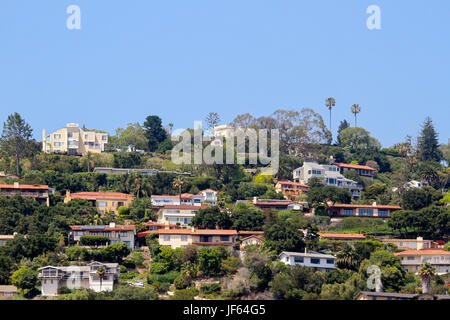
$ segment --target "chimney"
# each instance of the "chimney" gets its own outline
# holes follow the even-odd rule
[[[19,186],[19,182],[14,182],[14,188],[17,189],[18,189],[20,185]]]
[[[424,244],[423,237],[417,237],[416,242],[417,240],[417,250],[421,250],[424,249]]]
[[[253,197],[253,203],[256,204],[258,200],[258,197],[254,196],[256,197]]]
[[[110,228],[115,228],[116,226],[115,222],[110,222],[109,225]]]
[[[377,202],[376,201],[372,203],[372,206],[377,206]]]
[[[191,228],[192,233],[193,232],[195,232],[195,227],[193,225]]]
[[[219,226],[217,224],[215,227],[216,230],[219,230]]]

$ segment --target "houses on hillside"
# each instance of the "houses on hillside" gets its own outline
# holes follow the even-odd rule
[[[13,239],[14,239],[15,235],[15,234],[11,235],[0,235],[0,247],[6,245],[7,242]]]
[[[23,197],[28,197],[34,199],[41,204],[45,204],[46,206],[50,206],[49,196],[50,190],[49,186],[45,185],[29,185],[21,184],[18,182],[14,182],[14,184],[0,184],[0,196],[6,196],[11,197],[17,195],[17,194]]]
[[[42,287],[41,291],[43,296],[57,296],[59,288],[80,289],[91,289],[97,292],[113,290],[114,282],[120,277],[120,269],[118,263],[103,263],[95,261],[86,266],[64,266],[60,267],[52,266],[47,266],[39,269],[38,279],[41,281]]]
[[[346,178],[340,173],[341,168],[336,165],[332,164],[326,165],[321,165],[316,162],[308,161],[303,162],[303,166],[298,168],[293,171],[293,178],[295,182],[298,182],[303,184],[307,184],[311,178],[315,177],[321,179],[325,185],[334,186],[348,190],[351,194],[352,198],[356,200],[360,198],[361,193],[363,186],[359,184],[355,181]]]
[[[58,130],[47,135],[45,129],[43,129],[42,151],[45,153],[66,153],[70,155],[85,155],[89,152],[96,153],[100,153],[104,151],[105,146],[108,142],[108,134],[102,131],[81,129],[78,124],[70,123],[65,127]]]

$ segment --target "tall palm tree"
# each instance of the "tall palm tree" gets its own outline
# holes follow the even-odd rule
[[[355,248],[353,244],[344,244],[340,251],[337,253],[336,258],[336,263],[338,266],[340,268],[352,270],[356,270],[357,269],[358,261],[358,255]]]
[[[423,264],[419,270],[418,274],[422,281],[422,293],[429,293],[430,291],[430,287],[431,279],[434,275],[435,274],[435,270],[431,264],[427,262]]]
[[[360,113],[361,109],[359,105],[360,104],[353,104],[351,107],[351,112],[354,114],[355,118],[355,128],[357,125],[357,114]]]
[[[102,282],[102,281],[105,276],[106,271],[105,270],[103,267],[99,267],[96,272],[96,273],[99,277],[100,283],[100,290],[101,292]]]
[[[336,102],[334,98],[330,97],[327,99],[326,100],[326,108],[327,106],[330,112],[330,127],[329,129],[331,134],[331,113],[332,107],[334,107]]]
[[[179,199],[181,205],[181,196],[182,188],[185,183],[183,179],[181,177],[177,177],[173,182],[173,187],[178,189],[179,193]]]

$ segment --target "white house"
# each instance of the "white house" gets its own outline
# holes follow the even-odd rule
[[[298,168],[293,171],[293,180],[306,185],[311,178],[316,177],[322,180],[325,185],[334,186],[341,188],[347,189],[352,195],[353,199],[359,199],[361,190],[364,188],[355,181],[345,178],[340,172],[340,168],[336,165],[331,164],[329,165],[321,165],[315,162],[311,162],[305,161],[303,166]]]
[[[421,266],[422,265],[427,262],[431,264],[435,269],[436,274],[440,275],[450,273],[450,251],[446,251],[441,249],[425,249],[421,250],[408,250],[396,253],[394,254],[401,258],[401,264],[405,270],[413,272],[417,274]]]
[[[318,271],[327,272],[325,271],[330,271],[336,268],[335,263],[336,257],[331,255],[322,254],[313,252],[308,253],[292,252],[283,251],[279,256],[280,261],[291,266],[299,265],[313,268]]]
[[[157,222],[160,223],[165,223],[166,221],[171,224],[175,224],[186,225],[190,224],[192,219],[200,209],[204,209],[209,206],[185,205],[166,205],[160,209],[158,213],[158,217]]]
[[[120,269],[118,263],[107,263],[93,262],[86,266],[69,266],[63,267],[47,266],[39,269],[38,279],[41,281],[42,287],[42,296],[54,296],[58,294],[58,289],[65,287],[71,289],[91,289],[96,292],[105,291],[112,291],[114,283],[119,277],[120,273]],[[104,269],[102,273],[98,272],[100,268]]]

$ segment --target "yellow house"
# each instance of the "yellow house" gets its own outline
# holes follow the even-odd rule
[[[86,192],[70,193],[70,191],[66,191],[64,202],[67,203],[74,199],[85,199],[93,202],[100,213],[113,212],[111,213],[118,214],[118,208],[122,206],[129,207],[134,199],[133,195],[123,193],[101,192]]]
[[[70,123],[67,126],[48,135],[47,136],[44,128],[43,133],[42,151],[46,153],[64,153],[76,155],[84,155],[88,152],[96,153],[100,153],[104,151],[104,147],[108,142],[108,135],[107,133],[94,130],[84,130],[80,128],[78,124]]]

